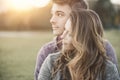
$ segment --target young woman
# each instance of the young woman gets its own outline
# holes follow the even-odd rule
[[[67,33],[62,42],[63,42],[62,51],[54,54],[51,54],[47,57],[42,66],[39,75],[38,80],[120,80],[118,72],[116,67],[113,63],[109,61],[106,55],[105,46],[105,42],[103,38],[103,28],[99,17],[94,11],[90,10],[81,9],[73,8],[69,19],[68,20],[65,26]]]

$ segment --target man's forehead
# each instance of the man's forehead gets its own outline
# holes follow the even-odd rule
[[[54,3],[52,7],[51,12],[65,12],[69,13],[71,11],[71,7],[70,9],[69,5],[65,4],[64,5],[56,4]]]

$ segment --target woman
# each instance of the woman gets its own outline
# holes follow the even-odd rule
[[[38,80],[120,80],[116,66],[111,62],[110,62],[106,56],[106,53],[104,45],[105,45],[105,42],[103,38],[103,28],[100,20],[98,15],[93,11],[91,10],[79,9],[73,8],[71,13],[70,18],[67,22],[65,26],[67,31],[67,34],[63,40],[63,44],[62,51],[54,54],[51,54],[47,57],[42,66],[39,75]]]

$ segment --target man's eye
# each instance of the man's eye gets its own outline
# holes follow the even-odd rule
[[[61,16],[59,17],[64,16],[62,14],[58,13],[57,16]]]

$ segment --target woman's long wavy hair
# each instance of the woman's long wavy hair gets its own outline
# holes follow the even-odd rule
[[[103,27],[101,23],[101,21],[99,17],[95,12],[91,10],[79,9],[73,8],[71,13],[70,17],[72,28],[72,44],[74,48],[73,50],[65,51],[64,48],[61,52],[61,54],[57,60],[55,61],[54,66],[52,69],[52,78],[54,78],[58,71],[59,72],[60,72],[63,80],[96,80],[96,79],[100,80],[104,80],[105,76],[105,63],[107,59],[106,54],[103,37]]]

